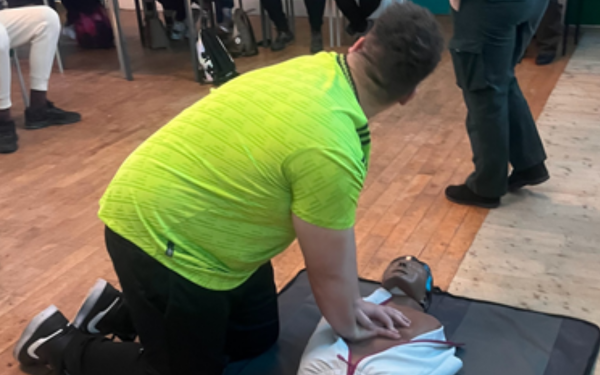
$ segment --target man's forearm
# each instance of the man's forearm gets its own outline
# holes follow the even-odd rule
[[[351,272],[339,273],[329,272],[322,270],[311,270],[307,268],[308,273],[314,295],[317,303],[324,317],[336,332],[343,337],[351,337],[356,329],[357,322],[356,313],[356,303],[359,297],[358,284],[356,275],[352,276]]]

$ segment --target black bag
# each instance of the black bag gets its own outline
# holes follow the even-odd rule
[[[197,45],[197,50],[199,61],[203,71],[203,83],[212,83],[216,85],[220,85],[239,75],[236,70],[235,63],[219,37],[215,29],[207,27],[203,21]]]

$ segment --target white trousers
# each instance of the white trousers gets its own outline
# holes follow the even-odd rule
[[[0,109],[6,109],[11,107],[10,93],[11,85],[10,49],[31,43],[30,56],[30,83],[31,89],[39,91],[47,91],[51,72],[61,27],[58,15],[54,10],[46,6],[33,6],[11,9],[0,10]]]

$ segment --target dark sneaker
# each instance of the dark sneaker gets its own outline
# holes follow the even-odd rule
[[[323,37],[321,32],[314,32],[314,30],[311,34],[311,41],[310,50],[311,54],[315,54],[319,52],[323,51],[324,47],[323,46]]]
[[[497,208],[500,204],[500,198],[488,198],[480,196],[476,194],[472,191],[465,185],[461,185],[457,186],[450,186],[446,189],[445,193],[448,200],[455,203],[463,205],[467,205],[476,206],[484,208]]]
[[[547,169],[544,162],[530,168],[520,171],[513,171],[509,177],[508,182],[508,190],[512,192],[516,191],[526,186],[531,186],[538,185],[549,180],[550,177]]]
[[[368,19],[366,24],[367,25],[362,28],[362,30],[358,30],[353,27],[353,25],[349,24],[346,28],[346,32],[351,36],[356,38],[357,39],[366,36],[367,33],[371,30],[374,25],[374,21],[370,19]]]
[[[18,138],[16,132],[16,127],[14,121],[4,121],[0,122],[0,153],[10,153],[15,152],[18,148]]]
[[[535,63],[540,66],[545,65],[551,64],[555,59],[557,54],[553,53],[546,53],[544,54],[539,54],[536,59]]]
[[[125,309],[123,295],[105,280],[99,279],[90,290],[75,318],[72,325],[84,333],[106,335],[113,334],[119,337],[123,341],[133,341],[136,336],[127,311],[122,311]]]
[[[52,102],[48,101],[46,108],[34,110],[28,107],[25,112],[25,117],[26,121],[25,126],[26,129],[39,129],[54,125],[63,125],[75,123],[81,121],[81,115],[78,113],[65,111],[54,106]]]
[[[15,359],[25,366],[44,365],[51,365],[64,350],[70,341],[73,335],[73,330],[69,325],[68,321],[60,311],[54,306],[50,306],[35,317],[32,320],[26,328],[15,346],[13,354]]]
[[[275,40],[271,45],[272,52],[273,51],[280,51],[284,49],[289,44],[294,40],[294,35],[290,32],[292,31],[286,31],[282,32],[279,32],[276,39]]]

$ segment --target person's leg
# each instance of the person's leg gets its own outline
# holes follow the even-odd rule
[[[323,48],[323,39],[321,30],[322,28],[324,13],[326,4],[326,0],[305,0],[305,4],[307,11],[310,25],[311,29],[311,45],[310,49],[311,53],[315,53],[320,52]]]
[[[322,28],[323,22],[324,13],[326,4],[326,0],[305,0],[305,5],[307,10],[309,22],[311,29],[311,31],[320,33]]]
[[[261,0],[263,6],[269,17],[274,24],[278,32],[285,32],[289,31],[289,27],[287,19],[285,14],[283,10],[282,0]]]
[[[545,167],[546,154],[532,114],[516,78],[513,73],[509,89],[509,159],[514,171],[509,178],[509,190],[515,190],[527,185],[536,185],[549,179],[549,174]],[[544,8],[547,0],[536,0],[531,10],[531,17],[517,28],[517,40],[513,60],[513,67],[521,60],[538,26],[542,17],[546,17],[548,13],[544,13]]]
[[[545,65],[551,63],[556,57],[562,34],[562,17],[561,4],[556,0],[550,0],[547,8],[537,30],[536,36],[538,47],[538,56],[535,62],[539,65]]]
[[[3,24],[0,18],[0,121],[3,122],[12,120],[10,113],[10,109],[12,105],[10,95],[11,97],[11,81],[10,48],[10,40],[6,29]]]
[[[246,283],[232,291],[233,302],[231,319],[228,330],[226,351],[232,361],[236,361],[258,356],[270,348],[277,340],[279,333],[279,322],[277,298],[277,293],[272,266],[270,262],[258,269]]]
[[[28,7],[4,10],[0,13],[0,22],[7,30],[12,48],[31,43],[30,58],[30,83],[31,89],[30,106],[26,111],[26,129],[36,129],[52,125],[59,125],[77,122],[82,118],[78,114],[63,111],[53,106],[47,99],[48,84],[54,61],[60,30],[60,21],[57,13],[49,7],[43,6]]]
[[[335,0],[338,7],[343,14],[348,19],[349,23],[347,28],[347,32],[352,35],[359,34],[363,34],[367,32],[369,28],[369,18],[374,11],[380,6],[380,0],[361,0],[359,5],[356,0]]]
[[[294,36],[289,27],[288,21],[284,12],[283,11],[282,0],[260,0],[271,21],[274,23],[277,30],[277,37],[271,44],[271,49],[274,51],[278,51],[282,50],[290,43],[294,40]]]
[[[11,107],[12,105],[10,97],[11,91],[11,77],[10,54],[10,41],[6,29],[0,21],[0,153],[10,153],[15,152],[18,148],[15,124],[11,115]],[[9,10],[4,10],[4,12]]]
[[[488,207],[496,207],[499,203],[499,198],[506,193],[507,188],[509,153],[509,90],[514,68],[514,53],[517,41],[517,26],[530,7],[528,3],[518,3],[464,2],[459,12],[454,12],[455,33],[451,45],[451,52],[458,83],[462,90],[468,110],[467,126],[474,157],[475,170],[466,181],[466,186],[452,187],[447,190],[448,198],[458,203],[473,204]]]

